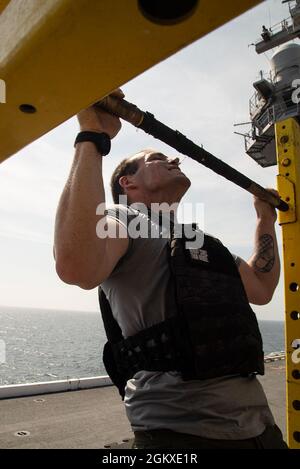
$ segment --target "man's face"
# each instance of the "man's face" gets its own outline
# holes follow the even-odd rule
[[[139,167],[137,171],[132,177],[133,181],[139,188],[141,190],[149,192],[168,191],[172,189],[177,193],[182,192],[182,196],[186,192],[190,185],[190,181],[184,173],[179,169],[179,158],[173,157],[168,157],[161,153],[151,149],[149,150],[145,150],[132,157],[132,159],[138,159]]]

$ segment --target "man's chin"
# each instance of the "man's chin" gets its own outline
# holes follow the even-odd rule
[[[174,182],[174,187],[175,185],[178,191],[179,186],[180,188],[182,193],[181,198],[185,194],[191,185],[191,182],[189,178],[183,173],[182,173],[180,174],[179,174],[173,182]]]
[[[181,174],[178,174],[178,181],[180,180],[183,185],[184,183],[187,187],[188,188],[190,187],[191,183],[190,179],[183,173],[179,173]]]

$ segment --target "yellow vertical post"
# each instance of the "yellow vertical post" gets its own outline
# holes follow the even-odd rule
[[[285,326],[286,348],[286,368],[287,414],[287,426],[288,446],[293,449],[300,449],[300,127],[295,118],[291,118],[275,124],[277,157],[279,173],[278,178],[278,190],[282,198],[290,204],[289,212],[279,212],[279,223],[282,227],[284,270],[285,296]]]

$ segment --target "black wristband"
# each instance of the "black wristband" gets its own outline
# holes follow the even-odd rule
[[[110,151],[111,147],[111,140],[108,134],[104,133],[100,133],[92,131],[81,131],[83,132],[79,132],[75,140],[74,147],[78,143],[88,141],[94,143],[99,153],[103,156],[107,155]]]

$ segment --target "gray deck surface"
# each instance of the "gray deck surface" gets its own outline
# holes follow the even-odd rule
[[[20,398],[4,399],[0,401],[0,448],[103,448],[108,444],[111,448],[122,447],[130,447],[131,441],[123,443],[123,440],[129,440],[133,437],[122,402],[115,387],[104,387],[94,389]],[[270,406],[277,424],[285,434],[285,361],[280,360],[266,364],[266,375],[260,379],[268,398]],[[25,431],[30,432],[30,436],[14,436],[17,431]]]

